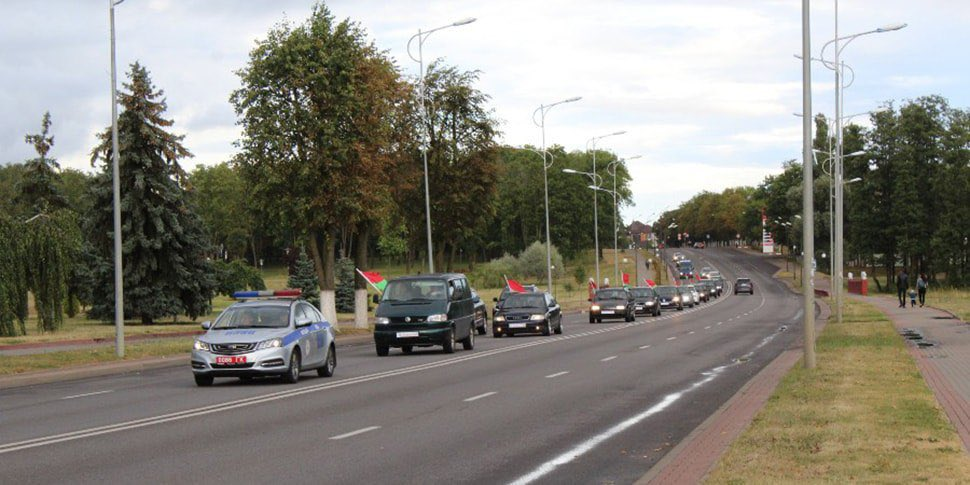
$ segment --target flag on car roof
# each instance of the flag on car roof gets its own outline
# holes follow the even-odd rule
[[[383,278],[379,272],[368,272],[357,269],[358,273],[372,286],[382,294],[387,284],[387,280]]]
[[[651,287],[656,286],[656,284],[653,280],[644,278],[644,280],[647,285]]]
[[[622,278],[623,284],[628,286],[630,283],[630,276],[629,274],[624,272],[623,274],[622,272]]]
[[[526,289],[519,283],[515,280],[506,278],[507,286],[510,291],[518,293],[525,293]]]

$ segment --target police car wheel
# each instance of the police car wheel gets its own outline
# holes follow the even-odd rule
[[[389,353],[389,347],[388,345],[376,344],[376,351],[377,355],[383,357],[383,356],[387,356]]]
[[[213,385],[214,379],[212,376],[195,374],[194,377],[195,383],[200,387],[207,387]]]
[[[473,350],[474,348],[475,330],[470,328],[468,337],[462,341],[464,351],[465,350]]]
[[[333,377],[336,365],[336,358],[335,347],[331,345],[328,351],[327,359],[323,367],[318,368],[317,372],[320,377]]]
[[[283,375],[283,381],[287,383],[294,383],[298,382],[299,378],[301,363],[301,357],[298,349],[295,348],[290,358],[290,364],[285,375]]]
[[[456,344],[455,335],[454,329],[450,329],[447,334],[445,340],[443,344],[443,349],[444,353],[454,353]]]

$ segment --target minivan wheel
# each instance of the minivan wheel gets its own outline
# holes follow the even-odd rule
[[[444,353],[450,354],[455,352],[455,348],[456,344],[455,335],[454,329],[453,328],[449,330],[444,343],[443,342],[443,347]]]
[[[413,346],[409,345],[403,345],[401,348],[403,353],[406,354],[411,354],[413,351]]]
[[[483,323],[480,327],[478,327],[477,331],[479,335],[486,335],[487,331],[487,323]]]
[[[377,355],[382,357],[387,356],[388,356],[389,352],[389,345],[383,344],[376,344],[376,351]]]
[[[474,329],[470,329],[468,337],[462,341],[464,351],[465,350],[474,350],[474,345],[475,331]]]

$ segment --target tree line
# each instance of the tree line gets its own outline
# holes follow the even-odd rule
[[[250,268],[270,261],[295,265],[300,258],[308,258],[317,277],[321,310],[334,322],[339,260],[352,260],[354,267],[370,268],[375,260],[401,262],[416,273],[426,266],[423,148],[427,153],[435,264],[441,270],[469,270],[478,263],[522,251],[545,236],[541,156],[531,147],[509,147],[496,142],[501,133],[487,94],[476,88],[479,73],[432,61],[422,85],[402,71],[351,19],[339,21],[320,3],[303,23],[279,23],[254,47],[245,66],[237,71],[241,86],[229,97],[243,132],[235,156],[223,162],[205,161],[189,172],[181,165],[193,156],[182,137],[172,134],[164,92],[153,84],[147,66],[132,64],[119,95],[119,127],[125,317],[149,324],[163,318],[194,317],[208,313],[213,295],[262,284]],[[38,151],[38,158],[0,168],[0,335],[24,334],[28,292],[34,299],[46,331],[55,331],[66,310],[72,316],[83,305],[89,317],[108,321],[114,313],[111,148],[110,127],[101,132],[90,156],[96,174],[61,169],[49,154],[53,144],[50,115],[44,115],[41,133],[24,139]],[[561,173],[562,168],[592,171],[591,154],[552,147],[548,151],[554,162],[549,174],[551,235],[557,250],[568,258],[593,245],[592,192],[586,177]],[[603,236],[613,230],[612,198],[600,196],[599,230]],[[621,163],[616,171],[620,205],[630,201],[629,174]],[[603,177],[614,154],[599,152],[597,170]],[[355,288],[366,289],[365,282],[356,276]],[[313,280],[304,273],[298,281]]]
[[[870,115],[871,128],[850,124],[843,128],[844,154],[863,153],[844,157],[844,240],[845,260],[856,266],[882,271],[886,279],[876,282],[882,287],[892,287],[892,277],[901,266],[960,287],[970,283],[970,111],[951,107],[946,99],[936,94],[906,101],[897,106],[892,101]],[[802,165],[791,160],[784,163],[782,173],[766,177],[759,186],[730,188],[719,194],[702,193],[661,217],[654,225],[654,230],[670,243],[675,243],[677,233],[686,231],[693,236],[708,234],[719,241],[733,240],[739,235],[746,241],[761,241],[761,211],[767,216],[768,229],[775,234],[776,245],[799,246],[801,241],[800,222],[794,216],[802,212]],[[821,270],[828,267],[821,263],[832,254],[830,245],[831,227],[829,194],[834,182],[828,153],[834,144],[834,133],[823,115],[815,117],[814,204],[815,256]]]

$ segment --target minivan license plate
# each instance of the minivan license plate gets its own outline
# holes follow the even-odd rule
[[[396,335],[397,338],[415,338],[420,336],[419,332],[397,332]]]

